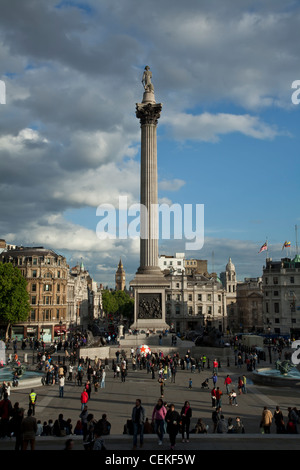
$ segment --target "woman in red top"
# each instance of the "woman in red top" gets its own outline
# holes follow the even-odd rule
[[[81,394],[81,409],[83,410],[85,405],[87,404],[89,397],[87,392],[85,388],[84,390]]]

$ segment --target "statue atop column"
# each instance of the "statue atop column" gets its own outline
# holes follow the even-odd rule
[[[142,82],[144,86],[145,92],[150,92],[154,93],[154,87],[151,81],[152,77],[152,73],[149,66],[146,66],[143,73]]]

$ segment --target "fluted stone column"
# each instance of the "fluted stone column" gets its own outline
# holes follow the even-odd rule
[[[141,174],[140,197],[141,208],[140,223],[140,265],[137,271],[135,278],[130,284],[134,289],[135,299],[135,314],[133,328],[141,329],[146,328],[158,330],[168,328],[165,319],[165,289],[168,285],[158,263],[158,238],[159,234],[158,205],[157,160],[157,124],[162,108],[162,103],[155,103],[154,90],[151,80],[152,74],[146,66],[143,79],[145,89],[142,102],[136,105],[136,116],[140,120],[141,132]]]
[[[157,122],[160,116],[162,105],[160,104],[146,102],[136,105],[136,117],[140,119],[141,129],[141,179],[140,200],[142,208],[141,215],[140,264],[139,273],[149,273],[149,274],[160,271],[158,264],[158,237],[159,233],[158,222],[158,195],[157,172]]]

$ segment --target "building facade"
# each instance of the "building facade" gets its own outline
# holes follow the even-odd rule
[[[190,276],[184,274],[180,275],[169,274],[166,277],[170,283],[170,287],[166,289],[166,322],[177,332],[184,332],[190,330],[196,330],[200,328],[215,328],[220,331],[224,331],[226,327],[226,304],[225,291],[219,279],[215,276],[206,276],[198,274]]]
[[[27,288],[30,298],[31,309],[28,321],[12,326],[11,337],[34,337],[41,338],[45,341],[51,341],[54,337],[59,336],[67,331],[67,288],[69,267],[65,258],[51,250],[40,247],[31,248],[20,247],[1,252],[0,259],[2,263],[10,263],[14,266],[19,268],[27,282]]]
[[[238,327],[234,331],[238,332],[238,331],[247,333],[254,332],[263,332],[263,300],[262,278],[245,278],[243,282],[237,282],[236,301],[237,307],[236,309],[237,315],[234,319],[234,324]]]
[[[274,261],[270,258],[266,259],[266,264],[263,269],[263,274],[262,278],[263,286],[263,325],[265,333],[285,335],[291,335],[296,337],[300,337],[300,256],[296,255],[294,259],[287,258],[283,258],[279,261]]]
[[[164,255],[160,255],[159,258],[158,263],[160,268],[163,272],[165,271],[169,271],[175,274],[181,274],[185,272],[185,263],[184,265],[185,258],[185,254],[183,253],[176,253],[175,256]]]
[[[9,263],[18,268],[27,282],[27,290],[29,294],[31,307],[29,318],[26,322],[19,323],[12,326],[11,337],[21,339],[28,337],[42,339],[46,342],[50,342],[63,336],[73,330],[85,328],[94,319],[100,317],[102,309],[102,300],[101,291],[84,268],[83,264],[76,266],[70,270],[65,257],[43,247],[14,247],[6,244],[6,249],[0,253],[0,262]]]

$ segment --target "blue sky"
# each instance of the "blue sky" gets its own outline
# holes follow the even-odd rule
[[[225,3],[214,1],[153,1],[150,8],[142,2],[124,0],[118,4],[107,1],[66,2],[30,0],[18,4],[17,15],[12,1],[3,0],[0,37],[1,79],[6,82],[7,104],[0,106],[0,188],[2,204],[0,208],[0,236],[10,243],[47,246],[65,255],[71,266],[82,260],[97,282],[113,286],[115,270],[121,256],[127,273],[127,283],[132,279],[139,265],[139,243],[134,240],[99,240],[96,235],[98,205],[108,203],[117,206],[119,195],[127,195],[129,204],[139,202],[140,127],[135,115],[135,104],[142,99],[143,90],[141,80],[145,64],[151,67],[156,100],[164,105],[158,125],[158,172],[160,201],[172,204],[205,204],[205,239],[203,248],[196,252],[186,252],[186,256],[209,260],[209,269],[222,272],[230,256],[235,264],[239,279],[261,275],[266,254],[258,254],[260,246],[268,239],[270,256],[274,259],[295,254],[295,225],[300,226],[299,201],[299,106],[292,103],[292,81],[300,79],[298,38],[300,11],[299,2],[272,0],[261,2],[229,0]],[[169,255],[184,251],[185,240],[160,240],[160,252]],[[285,239],[293,242],[290,252],[280,250]]]

